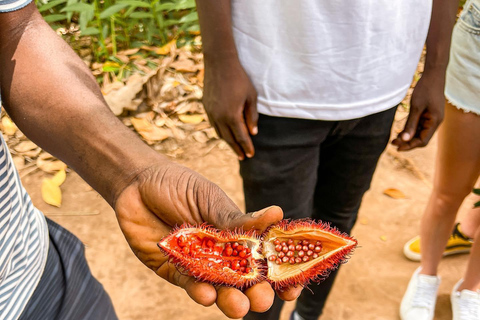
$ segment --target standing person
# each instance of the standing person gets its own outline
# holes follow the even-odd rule
[[[433,319],[439,283],[438,267],[454,225],[457,212],[465,198],[472,190],[480,174],[480,4],[480,0],[468,0],[455,26],[452,39],[452,45],[446,80],[445,95],[448,101],[446,108],[445,120],[440,128],[433,190],[421,222],[421,266],[414,272],[401,303],[400,312],[403,320],[422,320]],[[451,294],[453,320],[480,320],[480,273],[478,268],[480,264],[480,229],[473,220],[467,224],[474,240],[465,274],[455,285]],[[471,220],[475,219],[478,209],[474,209],[469,214]]]
[[[397,104],[402,101],[410,85],[428,33],[425,71],[413,95],[410,114],[404,130],[395,141],[401,151],[426,145],[443,117],[445,68],[447,64],[451,31],[458,3],[452,0],[414,1],[363,0],[345,1],[310,0],[300,1],[278,0],[196,0],[202,34],[205,65],[205,81],[204,104],[210,120],[221,138],[226,140],[239,157],[247,210],[254,210],[269,204],[281,205],[287,218],[311,217],[329,222],[342,231],[349,233],[355,223],[363,194],[369,187],[378,159],[388,142]],[[297,302],[292,318],[314,320],[320,315],[337,273],[333,274],[319,286],[311,286],[312,292],[305,289]],[[273,308],[265,314],[250,313],[245,319],[278,319],[283,303],[277,299]]]
[[[243,292],[236,289],[202,283],[174,268],[155,244],[175,226],[185,222],[194,224],[206,222],[221,228],[241,227],[262,230],[282,218],[281,209],[274,207],[252,214],[243,214],[220,188],[191,170],[173,163],[150,148],[116,118],[107,106],[92,74],[82,61],[42,18],[34,3],[29,0],[0,0],[0,84],[3,106],[13,120],[27,137],[46,150],[64,161],[83,177],[114,208],[120,227],[135,255],[159,276],[184,289],[195,302],[207,306],[215,303],[229,317],[242,317],[248,310],[261,311],[268,309],[273,302],[274,292],[268,283],[260,283]],[[100,284],[91,274],[85,259],[83,245],[74,235],[45,217],[34,206],[23,188],[4,140],[0,138],[0,316],[1,320],[20,319],[33,319],[104,320],[117,319],[110,299]],[[280,293],[284,299],[294,300],[300,291],[294,288]]]

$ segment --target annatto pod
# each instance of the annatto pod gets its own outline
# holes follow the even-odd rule
[[[161,249],[177,267],[199,280],[213,284],[231,286],[244,289],[264,280],[269,281],[275,289],[296,285],[305,285],[312,281],[319,282],[327,277],[330,272],[338,267],[340,263],[346,262],[350,254],[357,244],[355,239],[326,224],[308,219],[300,220],[283,220],[272,226],[260,235],[252,231],[245,232],[241,230],[219,230],[205,224],[199,226],[183,225],[161,240],[158,245]]]

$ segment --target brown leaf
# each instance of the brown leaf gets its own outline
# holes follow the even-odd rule
[[[152,141],[162,141],[170,137],[170,131],[165,129],[156,127],[146,119],[144,117],[143,119],[131,118],[131,122],[135,129],[145,140]]]
[[[14,147],[14,150],[20,153],[23,153],[32,150],[36,149],[38,146],[34,143],[31,141],[25,141],[20,143]]]
[[[129,49],[118,52],[118,54],[128,55],[132,55],[138,52],[139,50],[139,48],[131,48],[133,49]]]
[[[383,193],[388,196],[395,199],[402,199],[406,198],[406,195],[401,191],[397,189],[391,188],[384,190]]]
[[[181,114],[178,116],[180,121],[187,124],[198,124],[204,121],[204,115],[202,114]]]
[[[68,167],[67,166],[66,164],[59,160],[55,160],[52,158],[45,158],[45,155],[42,154],[36,159],[37,167],[43,171],[48,173],[52,173],[56,172],[60,170],[64,170]]]
[[[199,68],[195,63],[193,60],[187,59],[183,59],[185,60],[178,60],[170,64],[170,68],[171,67],[175,69],[179,72],[196,72]]]

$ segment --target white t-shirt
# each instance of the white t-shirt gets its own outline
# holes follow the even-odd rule
[[[232,15],[234,36],[241,63],[258,91],[258,109],[260,113],[273,116],[328,120],[344,120],[357,118],[376,113],[393,107],[402,101],[410,85],[426,39],[433,0],[262,0],[232,0]]]

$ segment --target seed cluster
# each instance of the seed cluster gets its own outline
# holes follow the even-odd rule
[[[275,250],[278,254],[273,254],[268,257],[268,260],[274,262],[279,265],[284,263],[297,264],[307,262],[311,260],[319,257],[319,254],[322,250],[322,245],[320,241],[299,240],[297,241],[290,239],[283,241],[278,238],[274,240]]]
[[[207,237],[201,238],[195,235],[180,235],[177,239],[177,243],[184,254],[192,257],[199,258],[202,262],[206,263],[208,267],[212,267],[215,264],[219,264],[223,267],[229,268],[235,271],[246,274],[252,271],[250,264],[251,253],[251,249],[245,245],[238,242],[217,243],[215,239]]]

